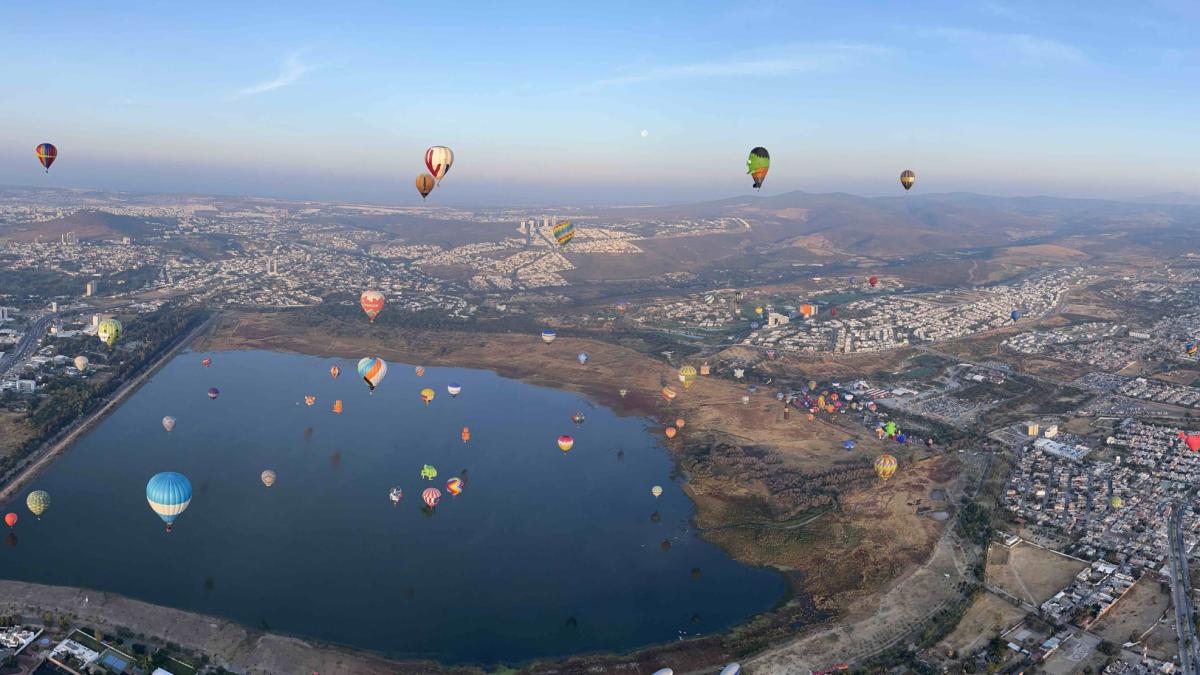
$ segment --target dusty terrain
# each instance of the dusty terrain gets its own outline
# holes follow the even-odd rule
[[[994,544],[989,549],[985,577],[989,583],[1036,607],[1065,587],[1086,564],[1055,552],[1022,542],[1010,549]]]
[[[1005,600],[989,592],[981,592],[976,597],[969,609],[963,616],[955,630],[938,644],[937,651],[943,654],[952,652],[958,655],[968,655],[985,646],[991,638],[1010,628],[1025,616],[1026,612]]]
[[[1164,592],[1158,580],[1149,573],[1140,579],[1134,585],[1103,618],[1090,627],[1093,632],[1117,644],[1122,644],[1127,641],[1139,642],[1146,647],[1149,654],[1157,659],[1170,660],[1177,655],[1177,637],[1174,628],[1174,616],[1170,609],[1171,601],[1169,592]]]
[[[33,431],[25,422],[26,414],[12,412],[0,409],[0,454],[7,454],[18,447],[33,435]]]

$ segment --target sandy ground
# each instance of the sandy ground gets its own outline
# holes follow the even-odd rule
[[[1101,620],[1091,626],[1091,631],[1116,644],[1122,644],[1127,641],[1141,641],[1147,648],[1150,655],[1160,659],[1170,660],[1177,655],[1177,638],[1173,623],[1174,615],[1169,611],[1171,603],[1170,594],[1160,589],[1160,582],[1148,573],[1138,581]]]
[[[986,645],[991,638],[1010,628],[1025,616],[1026,612],[1007,601],[989,592],[980,592],[955,629],[937,645],[937,651],[943,654],[952,651],[959,655],[968,655]]]
[[[1035,606],[1039,605],[1069,584],[1076,574],[1088,565],[1082,562],[1026,543],[1020,543],[1010,550],[994,544],[989,548],[988,561],[985,575],[988,582]]]

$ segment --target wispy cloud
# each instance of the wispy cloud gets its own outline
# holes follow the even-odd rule
[[[937,27],[923,30],[927,35],[943,39],[970,52],[978,58],[985,60],[1036,66],[1056,64],[1085,65],[1089,60],[1082,51],[1071,45],[1054,40],[1024,33],[999,33],[968,29]]]
[[[981,8],[993,16],[1009,19],[1015,19],[1022,18],[1022,15],[1008,5],[997,0],[983,0],[980,4]]]
[[[282,65],[279,75],[274,78],[242,89],[237,92],[238,96],[252,96],[280,89],[291,85],[299,81],[311,68],[301,61],[301,53],[292,53],[287,56]]]
[[[887,55],[888,49],[874,45],[821,43],[788,47],[784,49],[738,55],[726,59],[653,67],[607,78],[592,83],[591,87],[599,88],[671,80],[752,76],[763,77],[829,70],[848,66],[866,60]]]

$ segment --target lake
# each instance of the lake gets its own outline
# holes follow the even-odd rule
[[[773,606],[787,591],[780,574],[736,563],[717,547],[700,540],[691,524],[695,506],[682,492],[659,430],[643,417],[621,417],[577,394],[529,385],[488,371],[430,367],[418,378],[411,365],[393,363],[373,395],[356,373],[354,361],[259,351],[213,353],[211,368],[199,364],[205,354],[183,353],[54,463],[3,510],[19,512],[17,547],[0,547],[0,577],[115,592],[158,604],[230,618],[240,623],[378,651],[395,658],[431,658],[450,663],[515,663],[538,657],[633,648],[725,629]],[[169,534],[144,497],[148,479],[162,470],[188,475],[195,494]],[[48,490],[54,503],[39,521],[24,506],[25,494],[36,489]],[[441,504],[425,510],[420,492],[431,485],[443,491]],[[460,496],[449,495],[445,481],[457,475],[465,482]],[[562,433],[575,437],[574,449],[564,455],[555,442]],[[403,488],[403,501],[393,506],[387,493],[394,484]],[[431,405],[423,405],[418,392],[428,386],[437,392]],[[439,476],[431,482],[420,476],[424,464],[436,466]],[[269,489],[259,477],[268,468],[278,477]],[[166,414],[178,419],[170,435],[160,424]],[[463,385],[457,399],[446,393],[450,381]],[[343,415],[330,411],[335,399],[344,401]],[[579,427],[570,419],[577,410],[587,417]],[[343,371],[336,381],[328,373],[335,362]],[[207,397],[210,386],[221,390],[216,401]],[[463,426],[470,426],[470,442],[460,439]],[[302,397],[317,396],[310,408]]]

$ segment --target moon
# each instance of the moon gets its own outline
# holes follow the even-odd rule
[[[641,130],[640,134],[642,138],[647,138],[649,135],[649,131],[645,129]]]

